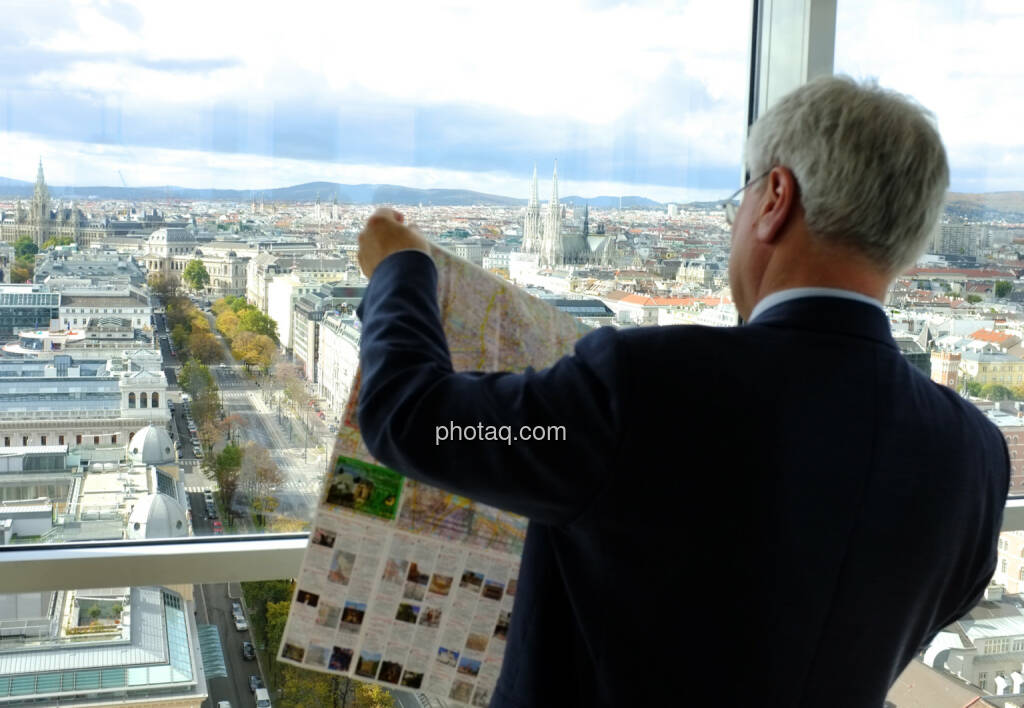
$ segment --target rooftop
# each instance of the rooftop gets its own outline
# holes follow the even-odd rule
[[[127,294],[118,296],[102,295],[93,296],[87,295],[65,295],[61,304],[64,307],[132,307],[149,306],[149,303],[143,298],[134,294]]]
[[[35,642],[30,646],[6,645],[0,649],[0,704],[22,704],[42,694],[60,698],[62,704],[78,699],[94,701],[105,693],[123,698],[126,692],[166,689],[176,693],[196,690],[196,672],[182,597],[164,587],[131,588],[127,605],[122,611],[123,631],[94,642],[71,643],[60,637],[52,637],[49,646]],[[73,599],[69,597],[57,611],[65,613],[64,620],[74,611]],[[77,591],[78,596],[91,591]]]
[[[997,344],[1004,344],[1011,340],[1018,341],[1020,340],[1013,335],[1005,332],[1001,332],[987,329],[981,329],[972,333],[970,337],[974,339]]]
[[[1022,359],[1005,353],[995,352],[987,352],[967,351],[962,354],[962,359],[966,361],[975,361],[981,363],[1024,363]]]
[[[28,306],[33,307],[59,307],[61,303],[61,296],[59,293],[39,292],[15,292],[5,289],[0,291],[0,307]]]

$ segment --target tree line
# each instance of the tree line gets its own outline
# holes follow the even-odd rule
[[[295,583],[288,579],[255,582],[242,582],[242,589],[249,615],[249,626],[257,645],[265,650],[268,660],[263,663],[269,669],[266,678],[271,694],[276,696],[274,705],[283,708],[396,708],[395,698],[383,687],[346,678],[303,669],[278,662],[276,658],[283,636]]]

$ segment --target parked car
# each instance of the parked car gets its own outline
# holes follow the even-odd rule
[[[237,631],[248,631],[248,626],[247,621],[242,617],[234,616],[234,623]]]
[[[272,708],[272,704],[270,698],[268,690],[265,688],[259,688],[254,694],[257,708]]]
[[[259,675],[249,675],[249,681],[250,691],[254,693],[257,689],[266,687],[265,686],[262,679]]]
[[[234,616],[243,616],[243,609],[240,601],[236,600],[232,600],[232,612]]]
[[[243,641],[241,649],[243,658],[248,661],[255,660],[256,656],[254,645],[249,641]]]
[[[218,701],[217,706],[217,708],[232,708],[231,705],[230,701]]]

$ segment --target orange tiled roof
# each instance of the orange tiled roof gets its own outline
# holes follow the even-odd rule
[[[1013,335],[1008,334],[1004,332],[998,332],[986,329],[981,329],[969,335],[972,339],[999,344],[1004,343],[1011,339],[1014,339]]]
[[[691,306],[697,304],[703,304],[707,306],[716,306],[731,303],[728,298],[709,297],[687,298],[659,297],[651,297],[634,294],[630,294],[618,299],[620,302],[652,307],[682,307]]]

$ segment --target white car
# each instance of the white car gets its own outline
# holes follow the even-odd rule
[[[231,708],[231,704],[230,701],[218,701],[217,706],[217,708]]]
[[[233,619],[237,631],[244,631],[248,630],[248,625],[244,617],[240,617],[236,615]]]

